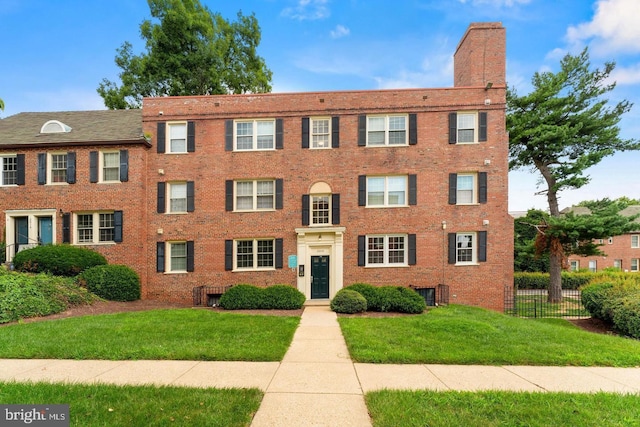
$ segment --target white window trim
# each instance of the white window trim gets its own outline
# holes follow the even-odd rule
[[[188,213],[187,203],[188,197],[187,181],[176,181],[174,182],[167,182],[166,189],[166,198],[165,196],[166,203],[165,212],[168,214],[179,215]],[[173,211],[171,204],[171,195],[172,187],[176,186],[179,185],[185,185],[185,195],[184,199],[185,203],[185,211]]]
[[[408,234],[373,234],[365,236],[365,267],[372,268],[402,267],[408,267]],[[389,239],[394,237],[400,237],[404,238],[403,263],[389,263]],[[383,259],[384,259],[383,263],[369,263],[369,238],[378,238],[380,237],[384,238]]]
[[[631,248],[640,248],[640,235],[634,235],[631,235]],[[634,241],[635,239],[635,243]]]
[[[385,115],[367,115],[366,120],[366,146],[371,148],[382,147],[401,147],[409,145],[409,116],[406,114],[389,114]],[[392,117],[404,117],[405,121],[405,126],[404,130],[405,134],[405,139],[404,143],[400,144],[389,144],[389,135],[390,131],[389,126],[389,119]],[[369,118],[385,118],[384,131],[384,144],[370,144],[369,139]]]
[[[408,204],[409,190],[409,179],[408,175],[392,175],[380,176],[373,175],[369,176],[366,176],[366,208],[392,208],[405,207],[409,206]],[[405,179],[404,199],[404,204],[389,204],[389,188],[388,184],[389,178],[397,178],[401,177]],[[383,204],[375,204],[373,205],[369,204],[369,178],[385,178],[384,192],[383,197],[384,201]]]
[[[16,167],[17,165],[17,153],[4,153],[0,155],[0,187],[14,187],[18,185],[16,184],[6,184],[5,185],[3,175],[4,177],[4,163],[3,159],[8,158],[14,158],[16,162]],[[17,171],[16,169],[16,173],[17,175]]]
[[[457,266],[474,265],[478,265],[478,232],[457,232],[456,235],[456,261],[455,265]],[[472,261],[459,261],[459,255],[458,251],[459,249],[457,245],[459,235],[460,236],[466,236],[468,235],[472,236],[472,244],[471,248],[472,254]]]
[[[188,154],[188,125],[187,121],[173,121],[166,123],[165,140],[165,154],[175,154],[179,155],[184,154]],[[184,125],[185,127],[185,138],[184,151],[171,151],[172,146],[171,141],[172,141],[171,136],[171,126]]]
[[[276,151],[276,118],[261,118],[258,119],[234,120],[233,127],[233,151],[243,152],[252,151]],[[252,148],[244,149],[238,149],[238,144],[237,123],[252,123],[253,127],[252,136]],[[272,122],[273,133],[272,136],[272,148],[257,148],[258,142],[258,122]]]
[[[589,260],[588,265],[588,267],[589,271],[593,272],[597,272],[597,261],[595,260]]]
[[[630,270],[628,270],[632,272],[636,272],[640,271],[640,259],[636,258],[632,258],[630,261]],[[634,266],[634,262],[635,260],[635,264]]]
[[[315,227],[326,227],[332,225],[332,194],[311,194],[309,198],[309,202],[310,206],[309,207],[310,216],[309,220],[310,226]],[[318,197],[326,197],[328,200],[328,223],[314,223],[314,198]]]
[[[479,144],[479,126],[478,111],[458,111],[456,114],[456,144],[466,145],[469,144]],[[460,117],[466,115],[474,115],[474,125],[473,129],[474,135],[473,141],[463,142],[459,141],[459,132],[461,129],[459,122],[460,121]],[[467,127],[463,129],[468,129]]]
[[[580,267],[580,263],[579,260],[571,260],[570,263],[570,270],[573,271],[579,271]]]
[[[89,245],[93,246],[98,245],[109,245],[117,243],[113,240],[107,241],[100,241],[100,214],[114,214],[114,211],[88,211],[86,212],[81,211],[73,213],[73,244],[78,246]],[[92,226],[92,242],[80,242],[78,232],[79,232],[78,221],[78,215],[93,215]]]
[[[332,117],[311,117],[309,121],[309,148],[316,150],[326,150],[332,148]],[[314,123],[320,121],[328,121],[328,133],[327,146],[319,147],[314,145],[314,135],[317,135],[313,131],[314,127]]]
[[[165,261],[165,274],[180,274],[187,273],[188,255],[187,241],[166,241],[165,244],[165,254],[166,252]],[[185,266],[184,270],[172,270],[172,254],[173,246],[179,244],[185,244]]]
[[[120,183],[120,152],[116,150],[117,151],[109,150],[104,151],[99,151],[99,173],[98,182],[101,183],[111,184],[114,183]],[[104,157],[105,154],[118,154],[117,171],[118,169],[117,175],[117,179],[113,180],[105,180],[104,177],[105,164]]]
[[[248,238],[246,239],[233,239],[233,271],[236,272],[259,271],[271,271],[275,270],[276,254],[276,238]],[[252,253],[253,259],[253,267],[238,267],[238,262],[237,243],[243,241],[253,241]],[[258,267],[258,241],[271,241],[273,250],[272,257],[273,265],[269,267]]]
[[[276,179],[257,179],[255,180],[240,180],[234,181],[234,212],[264,212],[275,211],[276,199]],[[257,182],[272,182],[273,187],[272,200],[272,208],[257,208],[258,204],[257,200],[258,196],[257,191],[258,187]],[[252,185],[252,209],[239,209],[237,206],[237,201],[239,196],[238,189],[238,183],[246,183],[251,181]]]
[[[52,182],[53,172],[53,155],[62,155],[66,156],[66,165],[65,172],[66,170],[65,177],[68,172],[68,152],[57,152],[53,152],[47,153],[47,160],[46,181],[48,185],[69,185],[66,179],[62,182]]]
[[[457,173],[457,179],[461,178],[459,177],[471,176],[473,181],[472,188],[472,201],[467,203],[465,202],[460,202],[459,192],[460,190],[458,183],[460,181],[456,182],[456,205],[478,205],[478,174],[469,172],[470,173]]]

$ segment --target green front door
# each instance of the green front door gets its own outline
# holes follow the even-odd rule
[[[17,217],[14,219],[15,231],[15,254],[20,250],[21,245],[28,245],[29,243],[28,221],[28,217]]]
[[[325,256],[311,256],[311,299],[329,299],[329,256],[323,255]]]

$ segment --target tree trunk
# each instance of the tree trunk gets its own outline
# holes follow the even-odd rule
[[[563,255],[561,243],[556,239],[552,239],[550,246],[550,254],[549,275],[548,302],[551,303],[560,303],[562,300],[562,287],[561,276],[563,260]],[[557,250],[559,246],[560,250]]]

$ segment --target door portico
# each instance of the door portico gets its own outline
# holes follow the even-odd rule
[[[344,227],[315,227],[313,228],[299,228],[295,230],[297,234],[297,248],[298,270],[304,269],[304,275],[297,274],[297,289],[306,296],[307,300],[331,300],[343,286],[343,243]],[[314,285],[312,272],[315,268],[316,280]],[[323,282],[326,278],[328,293],[325,291]],[[326,273],[327,278],[319,277],[318,274],[324,275]]]

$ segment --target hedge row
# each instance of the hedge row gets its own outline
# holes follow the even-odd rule
[[[386,286],[378,287],[364,283],[356,283],[339,291],[331,302],[331,309],[336,312],[345,313],[352,313],[368,311],[387,312],[395,312],[416,314],[421,313],[427,308],[423,297],[413,290],[402,286]],[[354,292],[362,296],[366,302],[366,305],[362,306],[360,298],[352,293]]]
[[[263,288],[247,284],[239,284],[228,289],[221,297],[219,302],[221,307],[228,310],[249,309],[274,309],[293,310],[301,308],[306,300],[305,295],[290,285],[274,285]]]
[[[582,288],[582,303],[592,316],[614,325],[615,329],[624,334],[640,340],[640,276],[634,275],[612,275],[608,277],[603,276],[595,279],[588,285]]]
[[[548,289],[550,283],[549,274],[547,273],[531,272],[514,272],[514,289]],[[562,289],[577,289],[589,283],[597,275],[603,273],[589,273],[567,272],[562,272]]]
[[[59,245],[43,245],[21,251],[16,254],[13,260],[14,267],[18,271],[34,273],[49,273],[53,275],[71,277],[76,276],[86,269],[94,266],[107,264],[106,258],[100,254],[89,249],[65,244]]]

